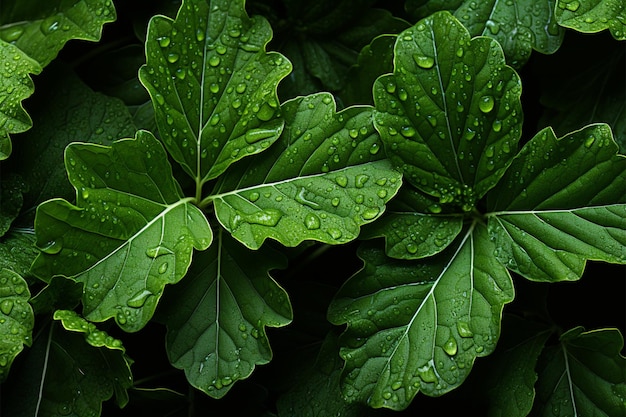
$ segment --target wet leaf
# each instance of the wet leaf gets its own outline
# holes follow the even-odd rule
[[[122,345],[121,340],[114,338],[101,330],[97,329],[96,325],[86,320],[75,312],[71,310],[58,310],[54,312],[53,318],[60,321],[64,329],[70,331],[84,334],[85,339],[88,344],[94,347],[106,347],[107,349],[118,350],[125,353],[125,349]]]
[[[0,269],[5,268],[17,273],[23,277],[30,275],[30,267],[33,261],[39,252],[34,245],[35,241],[35,234],[33,229],[19,228],[14,227],[4,236],[0,240]]]
[[[19,214],[23,203],[23,194],[27,189],[22,179],[19,175],[8,175],[10,176],[0,178],[0,237],[4,236],[9,230],[13,222]]]
[[[135,139],[124,139],[117,141],[110,147],[92,144],[74,143],[66,149],[66,167],[71,183],[77,191],[77,204],[73,205],[64,200],[49,200],[38,207],[35,223],[37,234],[37,245],[41,251],[33,265],[33,272],[48,282],[53,275],[62,275],[84,284],[83,296],[84,314],[88,320],[99,322],[113,317],[121,328],[127,331],[137,331],[150,320],[165,285],[175,283],[184,276],[191,261],[192,249],[204,250],[211,244],[212,234],[205,216],[191,203],[190,198],[182,198],[164,150],[158,141],[148,132],[140,131]]]
[[[558,0],[556,4],[555,14],[559,25],[585,33],[593,33],[608,29],[614,38],[618,40],[626,40],[626,5],[620,0]]]

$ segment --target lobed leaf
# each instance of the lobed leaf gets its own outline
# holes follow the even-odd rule
[[[593,415],[602,416],[622,416],[626,410],[626,378],[624,372],[626,360],[620,353],[624,345],[623,337],[617,329],[601,329],[593,331],[585,331],[579,326],[562,334],[558,345],[545,351],[545,356],[539,367],[539,380],[537,386],[537,399],[530,416],[539,416]]]
[[[555,14],[559,25],[585,33],[595,33],[604,30],[609,29],[613,37],[618,40],[626,40],[626,5],[620,0],[558,0]]]
[[[375,113],[373,122],[380,133],[390,160],[402,171],[406,180],[416,188],[439,199],[439,204],[451,204],[465,211],[471,211],[479,199],[496,184],[512,160],[521,132],[520,80],[514,70],[506,65],[498,42],[482,37],[472,39],[460,22],[447,12],[439,12],[423,20],[399,35],[395,46],[394,73],[379,77],[374,86]]]
[[[295,99],[284,104],[281,110],[286,124],[280,140],[264,153],[262,161],[252,159],[224,176],[209,198],[214,201],[216,215],[220,223],[238,240],[250,248],[256,249],[269,237],[286,246],[296,246],[304,240],[314,240],[331,244],[345,243],[358,237],[360,226],[375,220],[383,211],[386,204],[396,193],[401,183],[401,175],[383,158],[380,140],[372,125],[372,110],[366,107],[351,107],[337,114],[332,96],[326,92]]]
[[[230,390],[236,381],[249,377],[256,365],[268,363],[271,359],[272,354],[264,327],[281,327],[290,323],[292,319],[292,312],[287,293],[267,274],[270,269],[285,267],[285,261],[279,253],[265,247],[256,252],[250,252],[220,231],[216,242],[207,252],[196,258],[188,275],[182,283],[173,288],[168,295],[173,302],[165,303],[161,314],[168,329],[166,347],[172,365],[185,371],[188,381],[195,387],[215,398],[221,398]]]
[[[4,382],[8,375],[10,367],[17,356],[23,349],[24,345],[31,346],[32,342],[32,333],[34,325],[34,316],[33,311],[29,303],[30,293],[26,281],[18,274],[10,270],[0,267],[0,382]]]
[[[489,230],[497,245],[496,257],[508,268],[530,279],[542,281],[575,280],[581,277],[587,259],[622,264],[626,262],[626,158],[617,154],[617,147],[607,124],[589,125],[558,140],[550,128],[543,129],[523,148],[498,186],[490,194],[488,200],[488,219]]]
[[[291,64],[280,54],[264,50],[271,37],[271,29],[266,20],[258,16],[250,18],[246,14],[243,0],[230,1],[224,0],[184,0],[175,21],[163,16],[155,16],[150,21],[146,43],[147,64],[140,69],[140,80],[147,88],[153,101],[157,124],[164,144],[170,154],[199,185],[220,175],[234,162],[246,156],[263,151],[280,136],[283,124],[278,111],[277,84],[291,71]]]
[[[342,287],[329,308],[329,320],[336,325],[347,324],[347,329],[340,339],[342,357],[346,362],[342,376],[344,397],[350,402],[364,402],[373,407],[385,407],[398,410],[406,408],[419,391],[431,396],[439,396],[461,385],[469,373],[476,357],[487,355],[492,352],[499,336],[501,312],[504,305],[513,299],[513,289],[510,274],[491,256],[495,247],[488,237],[486,227],[473,223],[457,240],[444,251],[426,262],[387,259],[381,250],[369,247],[359,252],[366,265]]]
[[[118,140],[110,147],[91,144],[74,143],[66,148],[66,167],[71,183],[77,191],[77,204],[73,205],[61,199],[47,201],[38,207],[35,222],[37,245],[42,251],[33,264],[33,272],[47,282],[54,275],[62,275],[84,284],[83,294],[84,316],[91,321],[103,321],[114,317],[118,325],[127,331],[137,331],[150,320],[165,285],[175,283],[184,276],[191,261],[192,247],[202,251],[211,244],[212,232],[204,215],[191,203],[191,199],[182,198],[164,150],[158,141],[149,132],[139,131],[135,139]]]

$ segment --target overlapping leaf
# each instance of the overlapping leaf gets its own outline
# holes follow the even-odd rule
[[[439,12],[425,19],[399,35],[395,46],[394,73],[380,77],[373,86],[376,109],[374,120],[390,159],[404,174],[404,178],[415,187],[439,199],[439,204],[451,204],[467,212],[473,209],[477,200],[495,185],[510,163],[517,146],[521,127],[520,80],[514,70],[505,64],[501,49],[495,41],[482,37],[471,39],[464,27],[447,12]]]
[[[161,313],[168,328],[167,339],[167,351],[171,362],[176,368],[184,369],[189,383],[215,398],[221,398],[232,388],[232,384],[249,376],[257,365],[268,363],[272,355],[264,327],[280,327],[289,323],[293,317],[287,293],[268,275],[271,269],[284,267],[285,261],[279,253],[265,247],[252,253],[221,231],[214,245],[206,252],[196,258],[188,276],[168,294],[173,302],[166,303]],[[178,304],[177,300],[185,300],[184,304]]]
[[[533,49],[545,54],[554,53],[560,46],[563,40],[564,30],[559,25],[555,16],[555,5],[565,2],[554,0],[518,0],[502,2],[495,0],[484,1],[464,0],[449,1],[435,0],[430,0],[425,2],[407,1],[407,11],[418,18],[427,16],[437,11],[446,10],[452,12],[464,25],[469,31],[472,36],[487,36],[496,40],[501,44],[509,63],[516,68],[523,66],[529,58]]]
[[[147,64],[140,69],[140,79],[151,95],[161,136],[169,153],[196,182],[198,191],[203,183],[220,175],[229,165],[245,156],[261,152],[279,137],[283,124],[278,113],[277,84],[291,71],[291,64],[280,54],[264,50],[271,37],[271,29],[267,21],[258,16],[249,18],[244,10],[244,1],[212,0],[209,5],[206,0],[184,0],[175,21],[160,15],[151,19],[146,44]]]
[[[19,214],[23,203],[23,193],[26,187],[21,177],[17,175],[10,175],[5,178],[0,178],[0,237],[4,236],[10,228],[12,223]]]
[[[45,202],[38,207],[35,225],[38,246],[42,252],[33,263],[33,271],[46,281],[54,275],[64,275],[84,284],[83,304],[85,317],[92,321],[102,321],[114,317],[119,326],[128,331],[138,331],[151,317],[165,285],[177,282],[184,276],[191,261],[192,248],[204,250],[211,244],[212,233],[205,217],[189,200],[181,197],[178,184],[174,179],[164,149],[152,135],[141,130],[135,139],[125,139],[115,142],[111,147],[78,143],[70,145],[66,151],[66,168],[71,182],[78,192],[76,206],[59,199]]]
[[[626,410],[626,377],[624,372],[626,360],[620,353],[624,345],[623,337],[617,329],[608,329],[592,331],[586,331],[578,326],[561,335],[559,345],[547,350],[544,358],[539,367],[539,380],[537,386],[537,398],[531,416],[543,416],[548,415],[561,416],[576,415],[621,416]]]
[[[337,114],[332,96],[327,92],[295,99],[284,104],[281,110],[286,121],[285,131],[278,142],[263,154],[263,160],[252,159],[226,174],[208,199],[214,200],[216,215],[221,224],[237,239],[250,248],[259,248],[266,238],[272,238],[287,246],[295,246],[305,240],[314,240],[332,244],[344,243],[357,238],[360,226],[375,220],[383,211],[386,204],[396,193],[401,183],[401,177],[383,157],[382,144],[372,124],[372,109],[367,107],[351,107]]]
[[[591,125],[558,139],[550,128],[542,130],[522,149],[501,182],[488,198],[489,228],[498,248],[496,255],[504,265],[530,279],[543,281],[576,280],[581,276],[587,259],[625,264],[626,257],[626,158],[616,154],[617,148],[608,125]]]
[[[475,223],[464,230],[460,237],[443,252],[427,261],[405,261],[388,259],[381,250],[369,247],[359,253],[365,262],[364,269],[351,278],[341,289],[329,309],[329,319],[335,324],[349,324],[340,341],[342,346],[341,355],[346,362],[343,372],[343,392],[348,401],[368,402],[369,406],[405,409],[419,391],[431,396],[441,395],[460,385],[469,373],[476,357],[487,355],[493,351],[500,332],[500,319],[503,306],[514,298],[511,278],[506,270],[492,255],[495,248],[484,226]]]
[[[14,272],[0,267],[0,383],[6,379],[14,359],[23,349],[24,345],[31,346],[32,340],[32,332],[34,325],[34,318],[33,311],[28,302],[30,295],[27,283],[21,276]]]
[[[626,4],[620,0],[558,0],[555,12],[558,23],[562,26],[576,30],[585,33],[593,33],[608,29],[616,40],[626,40]]]

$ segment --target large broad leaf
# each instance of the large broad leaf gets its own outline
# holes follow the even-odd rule
[[[7,234],[0,239],[0,269],[5,268],[17,273],[24,277],[30,274],[30,267],[33,261],[39,252],[34,245],[35,237],[33,229],[24,229],[12,228]]]
[[[12,147],[9,135],[26,131],[32,126],[31,119],[22,107],[22,101],[33,93],[34,87],[30,74],[38,74],[41,70],[41,66],[14,45],[8,44],[0,39],[0,62],[2,62],[0,84],[0,161],[9,157]]]
[[[95,41],[99,41],[102,31],[103,25],[116,20],[116,12],[112,0],[77,0],[73,1],[53,0],[44,1],[36,0],[22,0],[6,2],[0,11],[0,38],[15,45],[33,59],[40,63],[43,68],[50,63],[69,40],[76,39]]]
[[[625,264],[626,257],[626,158],[619,155],[609,127],[601,124],[590,126],[558,139],[550,128],[542,130],[523,148],[498,186],[488,197],[489,229],[498,249],[496,255],[504,265],[530,279],[544,281],[575,280],[581,277],[587,259]]]
[[[132,378],[130,368],[131,361],[125,354],[121,345],[111,349],[107,347],[97,348],[91,345],[88,334],[92,334],[85,324],[84,329],[68,332],[55,322],[42,330],[39,337],[35,339],[32,348],[25,352],[24,360],[21,364],[20,371],[3,392],[3,399],[0,410],[3,416],[68,416],[73,417],[100,416],[102,409],[102,403],[115,395],[117,404],[122,407],[128,403],[128,390],[132,385]],[[118,344],[111,338],[111,343]]]
[[[34,318],[33,311],[28,302],[30,294],[26,281],[21,276],[14,272],[0,267],[0,378],[0,382],[4,381],[15,358],[23,349],[24,345],[30,346],[32,342],[32,332],[34,324]]]
[[[358,237],[360,226],[375,220],[383,211],[386,204],[396,193],[401,184],[401,175],[383,158],[382,145],[372,123],[372,109],[368,107],[351,107],[337,114],[332,96],[327,92],[295,99],[284,104],[281,110],[286,122],[285,130],[280,140],[264,153],[262,160],[252,159],[226,174],[208,199],[214,200],[216,215],[221,224],[237,239],[250,248],[259,248],[266,238],[272,238],[287,246],[295,246],[305,240],[314,240],[331,244],[345,243]]]
[[[113,317],[125,331],[138,331],[151,317],[165,285],[177,282],[184,276],[191,261],[192,249],[205,250],[211,243],[212,233],[205,217],[189,200],[181,197],[178,184],[174,179],[163,146],[149,133],[141,130],[135,139],[125,139],[115,142],[111,147],[77,143],[70,145],[66,151],[66,167],[71,183],[77,189],[76,206],[59,199],[47,201],[38,207],[35,223],[38,246],[42,251],[33,264],[33,272],[46,281],[54,275],[64,275],[84,284],[83,304],[85,317],[92,321],[103,321]]]
[[[546,54],[554,53],[560,46],[563,40],[564,30],[559,25],[555,16],[555,5],[565,2],[554,0],[525,0],[503,1],[491,0],[485,1],[463,0],[450,1],[446,0],[430,0],[425,2],[421,2],[411,1],[407,2],[407,11],[417,17],[421,18],[440,10],[447,10],[453,13],[465,26],[472,36],[487,36],[496,40],[501,44],[509,63],[516,68],[523,66],[529,58],[533,50]]]
[[[214,245],[195,259],[188,276],[168,293],[168,300],[160,314],[168,328],[166,348],[171,362],[177,368],[184,369],[188,380],[195,387],[215,398],[221,398],[231,389],[234,382],[247,378],[258,364],[265,364],[271,360],[272,354],[264,327],[282,327],[292,320],[291,306],[287,294],[268,274],[268,270],[285,267],[285,260],[279,253],[266,247],[252,253],[221,231]]]
[[[19,214],[23,203],[23,194],[26,188],[22,178],[18,175],[10,175],[8,177],[0,178],[0,237],[4,236],[10,228],[12,223]]]
[[[291,64],[280,54],[264,50],[271,37],[271,29],[266,20],[258,16],[249,19],[244,8],[244,1],[212,0],[209,5],[206,0],[184,0],[175,21],[163,16],[156,16],[150,20],[146,45],[147,64],[140,69],[140,79],[150,93],[155,109],[157,123],[163,142],[171,155],[196,182],[198,191],[203,183],[220,175],[232,163],[248,155],[261,152],[279,137],[283,124],[278,112],[277,84],[291,71]]]
[[[346,362],[343,372],[343,393],[348,401],[367,402],[370,406],[404,410],[419,391],[431,396],[439,396],[462,384],[469,373],[476,357],[487,355],[492,352],[499,336],[501,312],[504,304],[513,300],[513,290],[511,278],[506,270],[492,255],[495,248],[488,236],[485,226],[475,223],[464,230],[457,240],[444,251],[426,262],[393,260],[385,256],[383,252],[372,247],[359,251],[366,265],[341,288],[329,309],[329,320],[335,324],[348,324],[347,330],[341,337],[341,356]]]
[[[514,70],[505,64],[501,49],[495,41],[482,37],[472,39],[465,28],[447,12],[439,12],[423,20],[399,35],[395,46],[394,73],[380,77],[373,86],[376,109],[374,120],[390,159],[404,174],[404,178],[415,187],[437,198],[441,204],[450,204],[470,212],[478,199],[496,184],[512,160],[521,132],[520,80]]]
[[[626,396],[626,359],[620,354],[624,345],[623,337],[617,329],[604,329],[593,331],[585,331],[580,326],[562,334],[558,345],[545,351],[545,356],[539,366],[539,380],[537,386],[537,400],[530,416],[617,416],[624,415],[626,408],[625,400]]]
[[[556,17],[559,24],[564,27],[571,28],[584,33],[594,33],[604,30],[608,28],[615,39],[622,40],[626,40],[626,4],[621,0],[557,0]]]

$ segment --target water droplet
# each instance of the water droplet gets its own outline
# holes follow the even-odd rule
[[[60,240],[51,240],[46,243],[43,247],[40,247],[40,250],[45,253],[50,255],[54,255],[59,253],[62,249],[62,241]]]
[[[257,118],[262,121],[267,121],[271,120],[274,116],[275,112],[275,107],[266,102],[262,104],[257,113]]]
[[[502,126],[502,122],[503,121],[495,119],[497,120],[494,120],[493,125],[492,123],[492,128],[494,132],[498,132],[501,131]]]
[[[464,321],[458,321],[457,324],[457,330],[460,336],[466,338],[472,337],[473,336],[473,332],[471,330],[469,323],[468,323]]]
[[[492,111],[494,107],[495,102],[493,97],[491,96],[486,95],[481,98],[479,102],[479,109],[484,113],[488,113]]]
[[[457,344],[456,339],[453,338],[455,337],[452,337],[446,341],[443,347],[444,351],[449,355],[452,356],[456,355],[458,347]]]
[[[214,55],[208,60],[210,66],[215,67],[217,67],[220,63],[221,61],[219,57]]]
[[[304,223],[307,229],[311,230],[315,230],[320,228],[321,224],[320,223],[320,218],[316,215],[312,213],[309,213],[305,216]]]
[[[171,53],[167,55],[167,61],[173,64],[177,62],[179,58],[179,55],[176,53]]]
[[[591,135],[585,139],[584,145],[586,148],[590,148],[594,143],[595,141],[595,137],[592,135]]]
[[[414,137],[417,132],[416,131],[412,126],[405,126],[401,128],[400,132],[404,137],[409,138]]]
[[[40,28],[41,32],[45,35],[49,35],[54,32],[60,28],[60,21],[64,18],[58,14],[56,15],[50,16],[42,20],[40,24]]]
[[[153,259],[163,255],[169,254],[173,254],[173,253],[169,248],[162,246],[158,246],[151,248],[147,249],[145,253],[148,257],[153,258]]]
[[[6,315],[9,315],[12,311],[14,304],[13,300],[8,299],[4,299],[0,304],[0,311]]]
[[[373,208],[368,208],[364,210],[361,214],[362,218],[365,220],[371,220],[377,217],[380,212],[380,210],[375,207],[371,207]]]
[[[355,184],[356,188],[363,188],[368,180],[369,180],[369,176],[364,174],[360,174],[355,177]]]
[[[130,307],[135,308],[140,308],[144,306],[148,298],[154,294],[150,291],[146,289],[143,290],[138,292],[134,295],[127,301],[127,305]]]
[[[328,231],[329,235],[335,240],[339,240],[342,236],[342,231],[338,229],[334,228],[329,228]]]
[[[168,268],[168,264],[167,262],[163,262],[159,267],[158,270],[159,274],[163,274],[167,272]]]
[[[279,210],[270,208],[247,215],[243,219],[249,223],[251,223],[266,226],[272,227],[276,225],[282,217],[283,213]]]
[[[280,132],[276,129],[264,129],[258,128],[260,129],[252,129],[247,131],[245,135],[245,141],[250,144],[256,143],[261,140],[270,138],[278,134]]]
[[[425,56],[415,54],[417,55],[413,55],[413,58],[418,66],[421,68],[426,69],[430,69],[434,66],[434,62],[435,62],[433,57]]]
[[[431,126],[434,127],[438,126],[437,125],[437,118],[433,115],[427,115],[426,118]]]
[[[437,382],[437,378],[435,373],[433,367],[429,366],[430,365],[425,365],[425,366],[418,368],[418,374],[419,376],[424,382],[429,383],[433,383]]]
[[[198,28],[196,31],[196,38],[198,42],[202,42],[205,38],[205,33],[202,29]]]
[[[347,186],[348,182],[348,180],[346,176],[340,175],[335,178],[336,183],[340,186],[345,188]]]
[[[492,35],[496,35],[499,33],[500,29],[500,25],[496,22],[492,20],[487,20],[486,24],[485,24],[487,28],[488,28]]]

